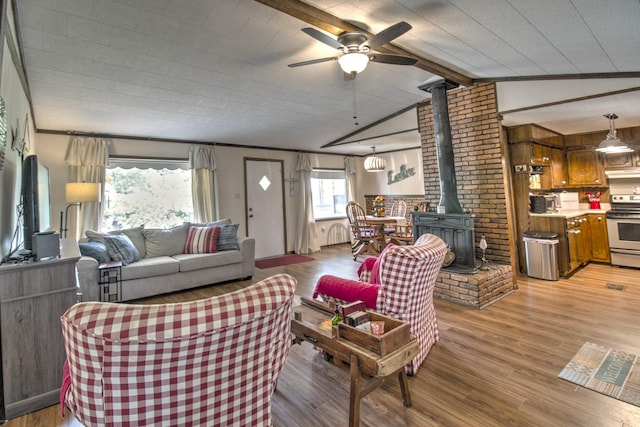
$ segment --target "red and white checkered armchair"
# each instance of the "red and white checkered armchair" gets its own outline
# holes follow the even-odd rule
[[[328,275],[320,277],[314,290],[313,297],[338,303],[346,303],[360,300],[364,301],[368,308],[410,324],[411,334],[416,337],[421,351],[406,368],[407,375],[415,374],[434,343],[439,340],[436,314],[433,302],[433,293],[438,273],[443,263],[447,249],[446,245],[439,237],[429,234],[422,234],[413,245],[388,245],[378,258],[370,257],[364,260],[359,270],[359,281]]]
[[[170,304],[142,305],[90,302],[75,304],[61,318],[67,360],[61,393],[62,411],[67,406],[80,422],[88,426],[158,425],[167,426],[268,426],[272,424],[271,398],[291,345],[290,321],[296,280],[289,275],[279,274],[232,293],[196,301]]]

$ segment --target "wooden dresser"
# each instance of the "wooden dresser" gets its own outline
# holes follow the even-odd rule
[[[59,401],[59,393],[65,354],[60,323],[60,317],[66,309],[76,302],[77,286],[75,266],[80,256],[77,244],[74,239],[62,239],[61,244],[61,258],[36,262],[13,264],[4,264],[0,266],[0,326],[2,365],[0,376],[2,384],[0,404],[0,420],[10,419],[55,404]]]

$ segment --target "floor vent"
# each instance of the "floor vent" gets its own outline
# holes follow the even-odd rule
[[[605,287],[606,289],[610,289],[618,291],[624,291],[626,290],[626,286],[617,284],[608,283]]]

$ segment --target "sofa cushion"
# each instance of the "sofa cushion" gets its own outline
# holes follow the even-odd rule
[[[165,256],[157,257],[145,258],[122,268],[122,280],[127,280],[144,278],[158,276],[167,275],[179,272],[180,263],[171,257]],[[153,282],[149,282],[149,286],[153,287]]]
[[[144,225],[127,229],[115,230],[107,232],[102,232],[87,230],[85,233],[89,241],[98,241],[104,243],[104,236],[113,235],[119,235],[124,234],[130,239],[138,251],[142,259],[146,256],[145,238],[142,232]]]
[[[161,256],[170,256],[182,253],[186,242],[189,227],[186,223],[185,224],[168,229],[143,229],[142,232],[145,238],[146,250],[146,258]]]
[[[242,253],[239,251],[226,251],[209,254],[181,254],[171,257],[179,262],[181,272],[190,271],[226,265],[238,263],[242,263]]]
[[[100,263],[107,262],[111,261],[111,258],[104,243],[97,241],[92,241],[88,242],[79,243],[78,245],[81,255],[88,256],[93,258]]]
[[[235,250],[239,249],[237,237],[238,224],[229,224],[220,226],[220,231],[218,236],[218,240],[217,249],[218,251]]]
[[[140,259],[140,255],[130,239],[125,234],[120,235],[105,236],[104,241],[107,251],[113,261],[121,261],[125,266],[139,260]]]
[[[190,254],[215,253],[217,250],[217,241],[220,228],[216,226],[210,227],[203,227],[189,226],[187,238],[184,248],[183,253]]]

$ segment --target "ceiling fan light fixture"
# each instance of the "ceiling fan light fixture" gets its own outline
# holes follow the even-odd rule
[[[613,113],[610,113],[603,116],[608,118],[610,123],[609,131],[605,139],[600,143],[596,149],[596,151],[604,153],[619,153],[630,152],[634,150],[623,142],[617,137],[617,133],[615,127],[615,120],[619,117]]]
[[[380,172],[385,170],[386,166],[386,161],[382,158],[376,155],[375,150],[375,146],[372,146],[373,154],[365,159],[364,164],[364,168],[369,172]]]
[[[361,73],[366,67],[369,61],[369,58],[366,54],[358,52],[350,52],[352,53],[347,53],[339,57],[338,61],[341,68],[344,72],[350,74],[356,73]]]

